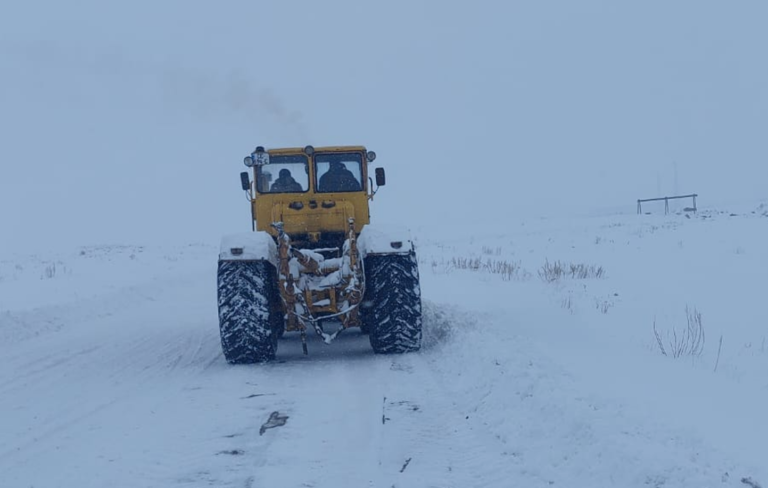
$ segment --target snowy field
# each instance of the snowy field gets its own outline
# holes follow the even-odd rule
[[[309,357],[302,356],[299,337],[288,333],[280,344],[277,363],[234,367],[223,360],[218,336],[215,294],[216,242],[164,247],[121,245],[83,246],[59,252],[0,256],[0,486],[12,488],[85,487],[456,487],[768,487],[768,309],[765,305],[765,271],[768,267],[768,204],[757,202],[741,208],[704,209],[696,215],[614,215],[566,219],[511,220],[455,235],[450,228],[416,228],[425,310],[425,345],[420,353],[389,357],[372,355],[367,337],[352,330],[329,347],[311,336]],[[284,421],[267,422],[274,411]]]

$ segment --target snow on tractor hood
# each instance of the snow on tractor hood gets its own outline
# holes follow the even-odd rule
[[[413,252],[415,247],[411,238],[410,232],[407,228],[399,226],[382,226],[378,225],[374,227],[369,224],[363,228],[358,239],[358,246],[363,257],[369,254],[407,254]]]
[[[219,259],[227,261],[248,260],[266,260],[274,264],[277,262],[277,247],[271,236],[267,232],[259,231],[253,232],[227,235],[222,238]]]

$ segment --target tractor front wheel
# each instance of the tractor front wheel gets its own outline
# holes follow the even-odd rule
[[[279,294],[275,267],[268,261],[220,261],[218,267],[218,304],[221,342],[224,355],[227,361],[233,364],[245,364],[269,361],[275,358],[279,334],[284,327],[282,316],[279,312]]]
[[[375,353],[382,354],[402,353],[420,350],[422,335],[422,321],[421,298],[418,268],[416,257],[414,253],[399,255],[371,255],[365,259],[366,281],[366,300],[368,306],[363,314],[364,332],[367,328],[371,345]]]

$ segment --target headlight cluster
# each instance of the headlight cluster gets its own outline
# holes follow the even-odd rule
[[[245,157],[243,161],[246,167],[260,166],[269,163],[269,153],[266,152],[263,146],[257,146],[253,153]]]

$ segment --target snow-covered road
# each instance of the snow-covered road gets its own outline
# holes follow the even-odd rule
[[[356,331],[341,336],[331,348],[312,338],[310,357],[303,357],[298,336],[289,333],[281,344],[278,363],[256,367],[231,367],[222,358],[211,297],[210,269],[197,274],[136,285],[83,302],[37,308],[24,314],[6,313],[5,320],[14,318],[16,330],[29,332],[36,324],[59,323],[30,337],[20,334],[3,344],[0,383],[1,432],[0,467],[4,487],[81,486],[85,487],[224,486],[389,486],[403,482],[418,486],[471,486],[491,463],[499,466],[505,455],[492,436],[472,434],[434,365],[427,347],[424,354],[401,357],[373,356],[367,338]],[[287,424],[260,433],[260,428],[274,410],[288,416]],[[492,477],[481,483],[490,486],[505,471],[491,468]]]
[[[698,361],[674,361],[653,350],[653,338],[644,322],[628,320],[637,313],[631,280],[622,281],[615,248],[589,253],[588,260],[605,259],[608,279],[550,285],[531,275],[503,281],[497,274],[466,269],[446,259],[483,249],[483,257],[499,258],[510,236],[449,241],[421,238],[422,277],[425,300],[425,343],[421,353],[398,356],[373,356],[366,336],[351,330],[328,347],[312,336],[309,357],[303,357],[298,336],[288,333],[279,346],[278,361],[268,365],[230,366],[221,355],[215,308],[215,247],[199,245],[176,249],[89,248],[48,259],[17,257],[0,263],[0,486],[8,488],[222,486],[245,487],[657,487],[735,487],[768,481],[768,450],[764,446],[767,385],[750,372],[765,370],[768,354],[744,356],[725,347],[715,375],[712,371],[713,345]],[[514,236],[515,257],[533,273],[542,253],[554,253],[548,232],[530,231]],[[634,252],[649,234],[600,224],[591,229],[618,242],[617,232],[627,240],[626,253]],[[690,222],[685,235],[676,227],[653,232],[672,243],[690,238],[700,222]],[[274,411],[287,418],[284,424],[261,430]],[[564,238],[560,257],[583,252]],[[595,297],[614,297],[609,307],[595,306]],[[525,258],[529,246],[540,254]],[[645,265],[631,262],[635,274]]]

